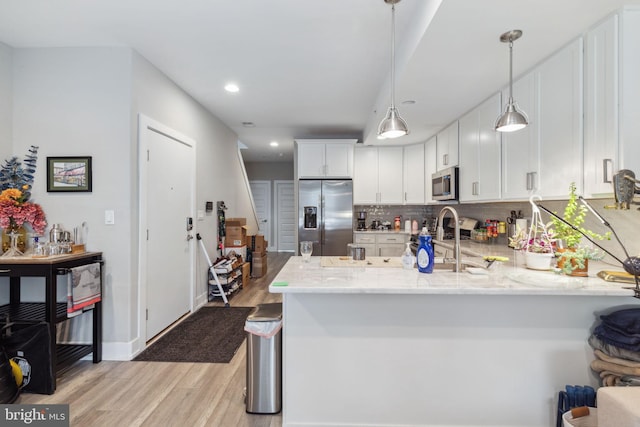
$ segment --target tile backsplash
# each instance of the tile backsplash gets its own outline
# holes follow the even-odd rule
[[[609,222],[620,238],[631,256],[640,255],[640,212],[637,205],[633,205],[630,210],[617,210],[604,207],[614,205],[614,199],[595,199],[588,202]],[[428,225],[436,217],[445,204],[440,205],[411,205],[403,206],[381,205],[354,205],[354,230],[357,226],[356,218],[359,211],[367,212],[366,224],[368,228],[373,220],[377,219],[383,222],[388,221],[393,224],[395,216],[401,216],[401,227],[404,227],[404,221],[417,219],[420,227],[425,220]],[[531,219],[532,211],[530,202],[496,202],[492,203],[460,204],[451,204],[460,216],[473,218],[483,222],[487,219],[505,221],[512,210],[521,211],[524,218]],[[602,234],[609,230],[592,214],[588,212],[584,227]],[[626,258],[620,245],[613,237],[608,241],[597,242],[620,259]],[[541,205],[554,212],[558,212],[561,216],[567,201],[559,201],[541,201]],[[542,217],[544,221],[548,221],[550,216],[543,211]]]

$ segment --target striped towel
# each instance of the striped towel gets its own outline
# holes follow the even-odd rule
[[[68,276],[67,313],[70,314],[79,314],[83,308],[87,307],[97,302],[101,301],[101,266],[99,262],[78,267],[72,268]]]

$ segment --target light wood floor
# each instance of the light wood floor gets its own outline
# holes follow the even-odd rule
[[[245,386],[246,340],[229,364],[137,362],[104,361],[98,364],[87,361],[80,361],[58,376],[57,391],[52,395],[22,394],[16,403],[48,404],[65,403],[70,405],[71,426],[77,427],[92,426],[124,427],[141,426],[161,426],[280,427],[282,423],[281,415],[254,415],[246,413],[242,394]],[[249,284],[230,299],[231,306],[254,306],[260,303],[281,301],[281,295],[268,293],[269,284],[291,255],[287,253],[268,253],[268,273],[264,277],[251,280]],[[220,301],[209,305],[223,305]]]

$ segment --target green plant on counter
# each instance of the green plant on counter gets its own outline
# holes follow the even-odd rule
[[[610,231],[602,235],[594,232],[583,227],[587,212],[587,208],[578,201],[578,197],[576,193],[576,183],[572,182],[569,188],[569,199],[564,209],[563,219],[575,227],[579,230],[574,229],[560,220],[552,216],[551,221],[553,227],[551,231],[557,241],[563,241],[566,248],[576,248],[579,244],[583,236],[582,232],[593,239],[602,240],[610,240]]]
[[[556,251],[555,255],[558,257],[558,264],[565,274],[570,274],[577,269],[584,269],[586,265],[586,259],[599,260],[604,257],[604,253],[598,250],[580,244],[584,234],[594,240],[609,240],[612,233],[599,234],[585,228],[584,225],[588,209],[579,200],[576,190],[576,185],[573,181],[569,187],[569,198],[563,212],[563,219],[574,226],[575,229],[557,218],[551,216],[551,221],[553,228],[553,232],[556,238],[556,245],[557,249],[567,249],[563,251]]]
[[[569,275],[576,269],[586,269],[586,260],[600,260],[604,258],[604,252],[591,248],[583,246],[579,246],[572,249],[561,252],[556,252],[555,254],[558,258],[560,262],[562,272]]]

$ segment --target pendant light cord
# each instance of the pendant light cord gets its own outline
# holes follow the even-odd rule
[[[513,65],[513,41],[512,38],[509,42],[510,61],[509,68],[509,99],[508,104],[513,104],[513,77],[512,73]]]
[[[391,109],[395,108],[395,104],[394,100],[395,96],[395,4],[392,4],[392,14],[391,37]]]

